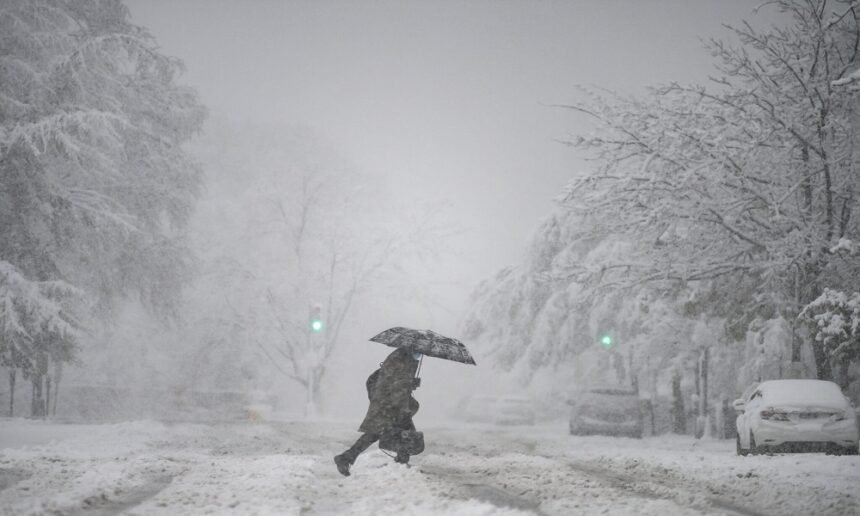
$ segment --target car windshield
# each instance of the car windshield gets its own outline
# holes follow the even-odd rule
[[[631,395],[617,395],[598,393],[589,393],[584,396],[580,406],[585,410],[613,412],[620,410],[625,411],[631,411],[638,408],[638,398]]]

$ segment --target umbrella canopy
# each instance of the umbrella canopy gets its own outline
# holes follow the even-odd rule
[[[393,347],[404,348],[427,356],[445,359],[468,364],[476,365],[474,359],[463,343],[455,339],[444,336],[430,330],[420,330],[401,327],[396,327],[383,331],[369,340]]]

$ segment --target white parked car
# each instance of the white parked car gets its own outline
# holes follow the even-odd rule
[[[855,410],[837,385],[831,381],[799,380],[771,380],[750,386],[745,392],[743,397],[734,401],[734,408],[740,413],[736,419],[737,435],[737,454],[744,455],[775,451],[821,451],[830,453],[858,455],[858,429]]]

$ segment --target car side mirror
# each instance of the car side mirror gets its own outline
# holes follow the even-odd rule
[[[735,411],[740,412],[744,412],[745,407],[745,403],[743,399],[735,399],[732,405]]]

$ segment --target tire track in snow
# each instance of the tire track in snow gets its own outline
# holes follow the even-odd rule
[[[731,516],[767,516],[768,513],[739,504],[735,501],[716,495],[706,481],[687,481],[672,477],[659,478],[653,468],[649,468],[651,476],[646,482],[639,476],[623,473],[611,468],[581,461],[575,461],[567,457],[559,457],[540,453],[537,440],[515,436],[507,444],[520,452],[561,462],[580,473],[584,473],[591,477],[600,478],[608,484],[616,488],[635,493],[646,498],[671,500],[698,499],[705,502],[680,504],[694,509],[705,510],[712,508]],[[481,451],[496,454],[499,450],[484,446]],[[479,450],[479,445],[473,443],[465,446],[474,451]]]
[[[731,516],[766,516],[761,512],[741,505],[713,494],[705,483],[679,481],[673,478],[656,478],[652,475],[644,480],[639,476],[619,472],[613,469],[564,457],[550,456],[536,452],[536,443],[528,439],[515,438],[507,442],[504,450],[484,442],[460,442],[453,440],[447,443],[449,451],[473,458],[449,461],[452,465],[442,466],[431,464],[421,467],[421,471],[460,486],[465,495],[491,502],[495,505],[528,510],[542,515],[541,506],[552,507],[552,499],[571,499],[582,498],[587,501],[590,497],[617,498],[621,504],[639,503],[648,505],[669,504],[677,511],[704,514],[727,514]],[[525,471],[518,477],[512,474],[513,468],[504,466],[500,459],[522,455],[545,460],[548,465],[535,466],[532,472]],[[488,474],[472,473],[458,464],[474,463],[474,458],[482,458],[499,464],[495,472]],[[554,469],[560,471],[566,470],[567,474],[558,472],[552,480],[547,479],[545,471]],[[548,484],[536,490],[534,485]],[[566,489],[572,485],[576,489]]]
[[[71,516],[110,516],[117,515],[140,505],[166,488],[172,482],[173,476],[162,476],[150,479],[147,483],[137,486],[129,490],[117,493],[110,497],[105,494],[84,499],[81,508],[62,512]]]
[[[585,471],[576,470],[563,462],[514,454],[496,456],[479,468],[475,468],[474,459],[450,457],[441,465],[435,457],[428,457],[427,465],[422,465],[419,470],[435,483],[444,484],[449,495],[455,498],[482,500],[502,508],[512,508],[542,516],[576,514],[682,514],[697,515],[718,513],[725,514],[724,510],[718,511],[701,503],[701,498],[634,489],[627,482],[613,482]]]
[[[494,485],[483,482],[476,476],[471,476],[461,471],[437,466],[429,465],[419,467],[419,472],[435,477],[439,481],[453,484],[454,488],[451,492],[456,495],[459,490],[460,497],[464,499],[475,499],[490,503],[501,508],[510,508],[532,512],[540,516],[547,516],[540,509],[540,503],[521,497]]]
[[[15,484],[32,476],[32,473],[22,468],[0,468],[0,491],[1,491]]]
[[[625,475],[611,469],[598,467],[590,464],[565,460],[566,465],[575,470],[593,476],[601,478],[610,484],[626,490],[630,490],[644,496],[661,497],[654,491],[654,485],[658,486],[661,491],[680,491],[679,487],[688,492],[704,491],[706,487],[686,482],[680,483],[675,479],[668,479],[664,482],[652,480],[644,481],[632,475]],[[709,503],[711,507],[720,510],[724,514],[735,516],[768,516],[753,509],[743,507],[731,501],[723,499],[717,496],[706,494],[702,494],[703,499]]]

